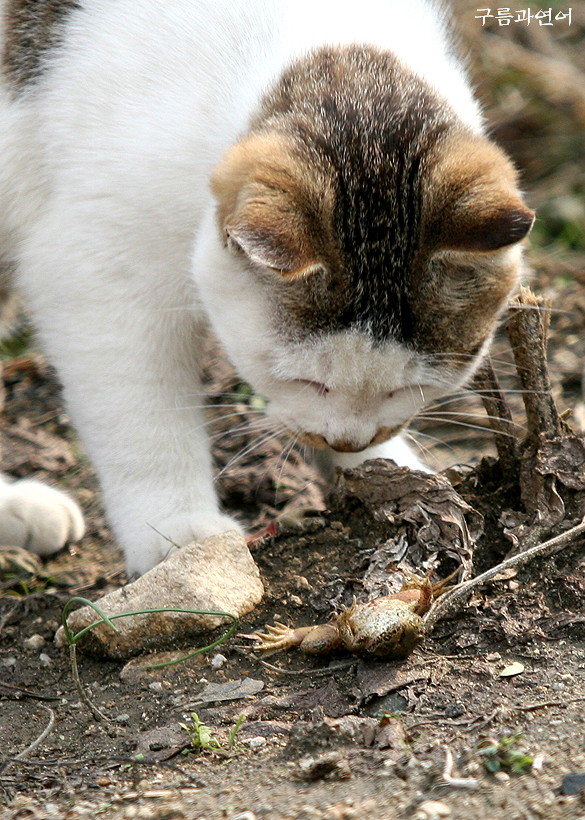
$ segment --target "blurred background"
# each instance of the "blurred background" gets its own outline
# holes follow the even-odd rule
[[[557,401],[575,426],[585,432],[583,389],[585,358],[585,0],[549,0],[541,5],[519,1],[508,7],[458,0],[452,0],[453,22],[461,37],[460,45],[484,111],[491,136],[511,154],[521,174],[521,185],[528,203],[538,214],[531,234],[527,256],[532,273],[529,281],[534,290],[552,301],[549,341],[549,364]],[[467,460],[491,449],[490,437],[462,423],[483,425],[481,403],[473,396],[461,400],[461,406],[448,406],[451,412],[469,411],[470,419],[450,417],[450,423],[415,425],[421,432],[445,442],[445,446],[421,434],[418,442],[432,451],[426,457],[438,467],[455,460]],[[503,328],[493,352],[494,367],[508,393],[518,423],[522,425],[523,409],[508,343]]]

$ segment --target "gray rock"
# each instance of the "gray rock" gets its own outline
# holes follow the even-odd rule
[[[258,569],[251,556],[244,538],[234,530],[193,543],[173,552],[168,558],[134,582],[99,599],[96,603],[108,616],[135,610],[170,607],[226,612],[239,617],[251,611],[260,601],[264,592]],[[210,615],[167,612],[117,618],[114,622],[120,632],[115,632],[105,623],[87,632],[77,643],[81,651],[101,657],[124,660],[139,654],[187,644],[191,638],[229,622],[227,618]],[[68,627],[75,633],[98,619],[95,611],[88,606],[69,614]],[[64,631],[60,627],[54,639],[60,647],[66,644]]]

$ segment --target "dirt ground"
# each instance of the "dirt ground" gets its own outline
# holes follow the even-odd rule
[[[89,530],[83,542],[30,571],[5,567],[0,580],[0,760],[0,817],[8,820],[87,817],[205,820],[400,818],[585,819],[585,542],[482,589],[458,614],[439,623],[431,636],[405,662],[362,661],[342,653],[330,658],[310,658],[296,651],[260,659],[243,638],[234,638],[209,653],[165,669],[149,670],[134,662],[126,666],[79,656],[81,682],[109,721],[97,721],[79,697],[67,653],[52,644],[64,603],[75,594],[94,599],[125,582],[122,558],[105,522],[96,480],[72,432],[53,373],[38,354],[23,349],[4,357],[5,406],[0,421],[5,470],[16,476],[46,477],[72,492],[83,506]],[[364,506],[339,493],[304,532],[285,530],[251,545],[267,590],[263,604],[241,622],[239,631],[247,633],[275,620],[296,625],[326,621],[333,610],[363,596],[373,555],[385,544],[389,534]],[[253,532],[267,526],[290,503],[325,508],[321,487],[301,455],[274,440],[246,453],[257,401],[219,359],[208,370],[210,404],[226,403],[209,419],[225,506],[239,510]],[[582,381],[585,358],[585,248],[574,227],[567,242],[551,235],[533,243],[534,290],[552,298],[549,362],[555,397],[577,431],[584,426]],[[487,71],[477,25],[467,3],[461,22],[479,70],[492,80],[482,91],[493,107],[494,130],[522,164],[536,199],[546,204],[568,190],[562,180],[583,180],[583,139],[577,135],[563,166],[543,160],[538,143],[527,146],[526,133],[536,133],[534,99],[549,106],[565,138],[580,124],[575,107],[530,84],[529,66],[520,91],[528,101],[522,107],[491,64]],[[442,416],[415,424],[417,438],[437,470],[452,463],[473,463],[495,452],[479,399],[471,393],[448,410],[468,417]],[[473,556],[474,572],[501,561],[509,546],[497,536],[496,520],[510,501],[489,490],[490,464],[486,462],[480,500],[487,525]],[[494,361],[519,425],[526,421],[504,332],[495,345]],[[196,748],[182,724],[192,728],[194,712],[222,750]],[[535,54],[547,44],[522,40],[526,33],[495,31],[491,35]],[[583,40],[585,5],[574,3],[582,39],[563,31],[569,55]],[[458,491],[473,505],[479,490],[463,482]],[[15,760],[49,726],[50,730],[24,760]],[[559,43],[549,36],[548,57],[554,61]],[[244,715],[230,749],[230,732]],[[517,675],[500,674],[516,662]]]

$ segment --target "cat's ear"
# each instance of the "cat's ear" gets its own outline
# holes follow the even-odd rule
[[[454,137],[446,142],[431,173],[431,214],[427,234],[431,245],[438,250],[477,251],[494,251],[516,243],[525,238],[533,224],[536,215],[524,204],[517,191],[517,172],[502,150],[482,137]]]
[[[287,278],[295,279],[305,277],[323,269],[323,265],[309,253],[303,253],[299,242],[295,248],[294,239],[291,235],[290,231],[284,236],[279,235],[274,229],[265,228],[250,221],[225,226],[225,234],[228,247],[234,251],[244,253],[251,262],[278,272]]]
[[[308,276],[324,267],[312,241],[316,223],[309,216],[311,198],[307,195],[307,180],[286,139],[276,134],[260,134],[248,138],[232,146],[214,172],[212,179],[212,189],[217,201],[219,225],[229,249],[237,253],[243,253],[252,263],[275,271],[290,280]]]

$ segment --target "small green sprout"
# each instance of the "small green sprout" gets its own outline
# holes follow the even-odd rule
[[[184,723],[179,724],[182,729],[186,732],[195,751],[210,751],[221,755],[228,756],[233,749],[236,736],[244,719],[244,715],[239,716],[234,726],[230,731],[228,738],[227,750],[222,746],[217,738],[212,735],[212,729],[203,723],[196,712],[192,712],[191,717],[192,724],[188,725]]]
[[[483,759],[485,769],[491,774],[502,770],[516,774],[522,774],[530,769],[535,758],[517,747],[522,737],[518,732],[512,735],[503,737],[498,741],[492,737],[480,742],[477,748],[478,753]]]

